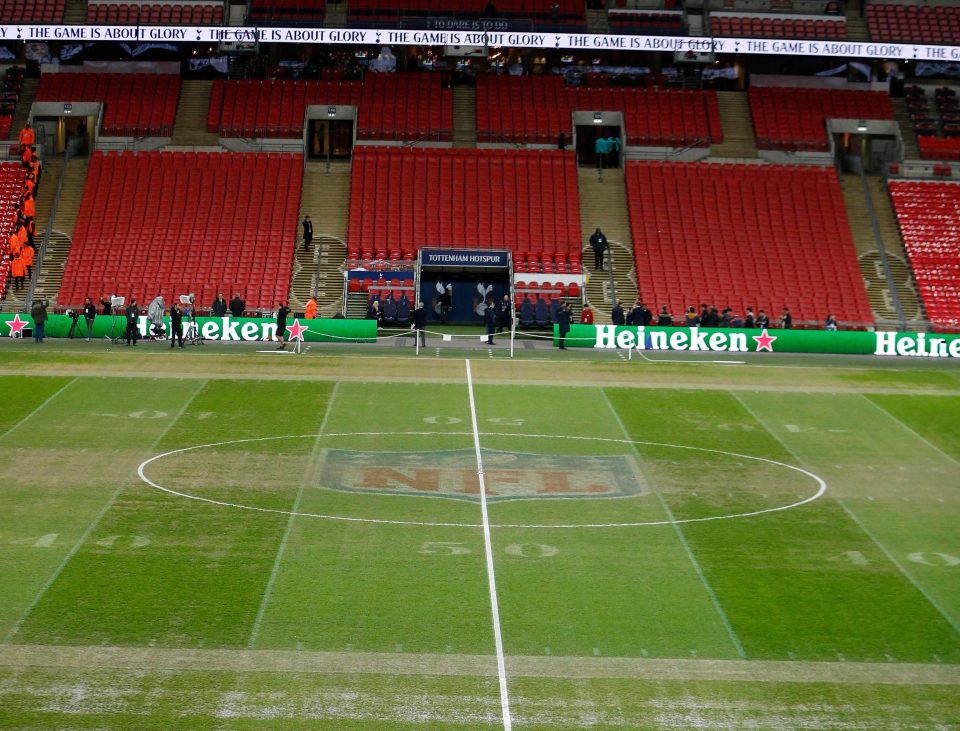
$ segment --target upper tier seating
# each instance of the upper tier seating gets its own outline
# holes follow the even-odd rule
[[[713,13],[711,17],[711,30],[715,36],[814,39],[847,39],[846,21],[842,18],[823,19],[800,16],[761,16],[748,14],[738,15]]]
[[[930,322],[938,330],[960,331],[960,184],[943,182],[890,181],[889,190],[915,279]]]
[[[869,3],[866,8],[867,26],[872,41],[880,42],[960,43],[960,5],[897,5],[882,3]]]
[[[25,172],[19,163],[0,163],[0,299],[5,292],[10,270],[10,260],[8,254],[8,238],[16,222],[16,209],[23,187]]]
[[[211,2],[207,0],[178,0],[178,2],[149,2],[142,4],[126,2],[88,2],[86,19],[88,24],[133,25],[143,24],[156,25],[180,24],[187,25],[221,25],[224,17],[224,7],[222,2]]]
[[[310,23],[321,23],[324,19],[326,0],[252,0],[250,7],[250,20],[255,22],[272,21],[288,21],[292,20]]]
[[[765,149],[824,151],[829,149],[825,121],[829,118],[894,120],[893,108],[889,96],[882,92],[774,87],[752,87],[749,91],[749,103],[758,146]]]
[[[873,318],[866,295],[836,173],[828,168],[692,163],[627,162],[626,175],[628,200],[640,295],[651,308],[666,305],[676,319],[689,307],[705,303],[743,313],[747,306],[764,309],[773,322],[787,305],[796,321],[821,321],[832,311],[843,322],[871,323]]]
[[[207,307],[218,291],[241,293],[250,309],[275,307],[278,301],[286,299],[292,270],[302,178],[302,156],[289,154],[152,152],[94,153],[58,298],[60,305],[81,304],[85,297],[112,293],[137,297],[142,307],[160,292],[169,304],[176,295],[195,291],[199,306]]]
[[[602,87],[568,87],[562,77],[520,77],[483,75],[478,77],[476,95],[478,141],[555,144],[561,130],[570,142],[572,138],[572,111],[623,111],[628,145],[679,147],[688,145],[705,146],[723,139],[715,91]]]
[[[349,19],[352,24],[370,26],[393,24],[406,19],[422,21],[426,17],[454,17],[460,20],[473,20],[486,16],[487,0],[458,0],[452,3],[447,0],[351,0],[348,5]],[[559,7],[555,23],[550,7],[552,3],[533,0],[500,0],[495,3],[495,19],[532,22],[538,25],[549,25],[557,28],[567,26],[581,26],[585,24],[585,9],[583,0],[557,0]]]
[[[576,165],[571,151],[453,150],[362,146],[355,149],[351,185],[351,201],[348,234],[348,259],[411,260],[419,247],[507,248],[515,252],[515,260],[546,260],[550,266],[578,259],[581,246]]]
[[[70,102],[101,102],[105,105],[100,133],[107,136],[170,136],[175,121],[180,89],[180,76],[171,74],[107,73],[49,73],[42,75],[36,97],[37,101]]]
[[[443,88],[441,76],[425,73],[379,75],[371,73],[361,82],[287,80],[217,81],[213,87],[206,128],[225,137],[237,136],[263,138],[297,138],[303,134],[305,108],[309,105],[357,105],[357,136],[361,139],[415,140],[425,137],[441,140],[452,140],[453,121],[452,90]]]
[[[54,24],[62,22],[65,8],[66,0],[0,0],[0,23],[33,23]]]
[[[682,13],[678,11],[644,11],[611,9],[608,14],[608,21],[611,33],[618,34],[682,35],[686,33]]]

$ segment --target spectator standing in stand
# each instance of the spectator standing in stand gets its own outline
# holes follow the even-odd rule
[[[792,329],[792,316],[788,308],[784,306],[782,314],[780,318],[780,327],[783,329]]]
[[[236,293],[228,305],[232,316],[237,318],[242,317],[245,311],[245,301],[241,298],[239,293]]]
[[[228,305],[222,293],[218,293],[211,307],[211,313],[213,317],[225,317],[228,310]]]
[[[604,254],[609,245],[607,238],[598,226],[595,231],[590,237],[589,242],[594,252],[595,270],[603,270],[604,266]]]
[[[302,223],[303,231],[303,247],[304,251],[309,251],[313,236],[313,225],[309,216],[305,216]]]

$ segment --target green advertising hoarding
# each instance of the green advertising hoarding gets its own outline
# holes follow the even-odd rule
[[[827,353],[913,357],[960,358],[960,334],[806,330],[661,327],[595,325],[572,325],[565,341],[566,347],[636,349],[651,351],[679,351],[732,353],[753,352],[809,353]],[[554,325],[554,344],[559,346],[559,333]]]
[[[271,340],[276,333],[276,319],[267,318],[196,317],[196,324],[200,335],[207,340],[250,342]],[[375,342],[377,334],[376,322],[372,320],[346,319],[288,319],[288,329],[296,324],[307,328],[302,333],[304,342]],[[122,336],[126,329],[126,318],[122,315],[104,316],[99,314],[94,321],[93,337]],[[25,329],[33,330],[33,320],[29,314],[0,314],[0,337],[22,335]],[[72,321],[67,315],[55,314],[50,316],[45,326],[45,336],[57,338],[68,337]],[[138,327],[141,337],[146,337],[150,328],[150,321],[142,315],[138,320]],[[86,324],[84,318],[79,317],[74,337],[86,337]],[[185,319],[183,326],[185,336],[191,324]],[[169,317],[164,317],[165,328],[169,333]],[[289,340],[291,334],[288,330],[285,337]]]

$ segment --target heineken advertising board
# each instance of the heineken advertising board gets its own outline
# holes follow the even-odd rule
[[[924,333],[804,330],[660,327],[595,325],[572,325],[565,342],[565,346],[605,349],[636,349],[652,351],[683,351],[733,353],[756,352],[859,354],[910,357],[960,358],[960,335]],[[558,329],[554,325],[554,344],[559,345]]]
[[[377,333],[376,322],[372,320],[344,319],[323,319],[303,320],[289,318],[286,339],[291,339],[291,329],[303,327],[302,334],[305,342],[375,342]],[[202,337],[207,340],[234,341],[246,341],[250,342],[272,340],[276,334],[276,319],[268,318],[196,317],[196,324]],[[106,316],[98,315],[94,322],[93,337],[122,336],[126,329],[126,318],[122,315]],[[0,319],[0,337],[22,335],[25,329],[33,330],[33,321],[29,314],[1,314]],[[58,338],[67,337],[73,320],[66,315],[54,314],[49,317],[45,327],[45,336]],[[145,315],[138,318],[138,327],[141,337],[147,337],[151,324]],[[80,316],[74,337],[86,337],[86,322]],[[191,324],[185,320],[183,326],[185,336]],[[165,327],[169,333],[169,317],[164,317]]]

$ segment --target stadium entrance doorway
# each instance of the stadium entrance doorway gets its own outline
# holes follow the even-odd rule
[[[304,153],[307,159],[320,160],[349,160],[352,156],[352,150],[356,140],[356,106],[333,106],[311,105],[306,108],[304,124]]]
[[[619,168],[624,155],[625,137],[623,126],[623,116],[621,112],[604,112],[574,111],[573,116],[574,140],[578,166],[598,166],[598,157],[604,168]],[[604,141],[598,146],[600,140]]]

